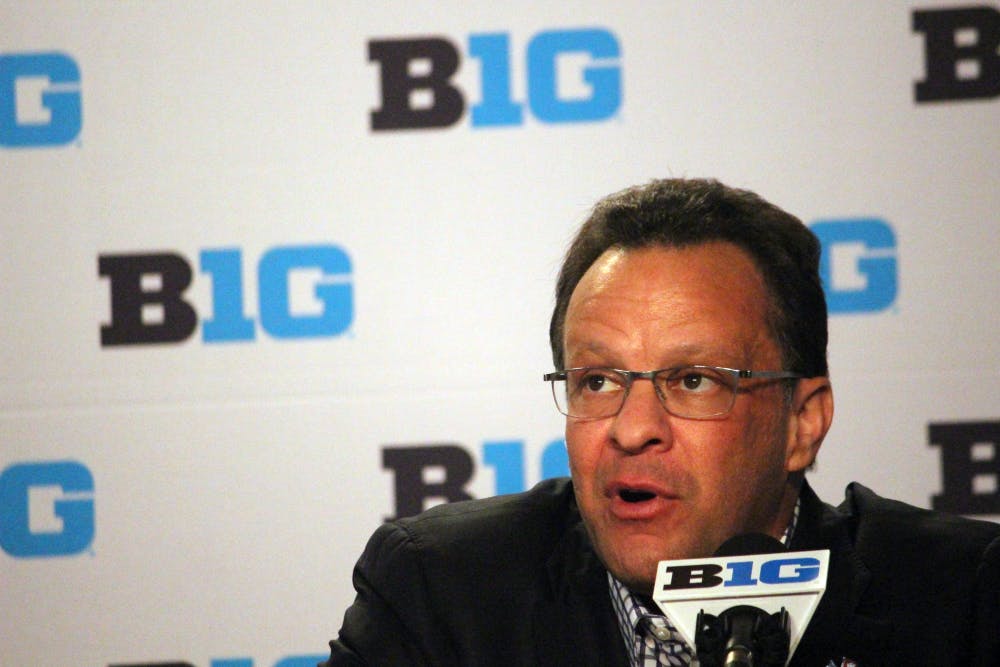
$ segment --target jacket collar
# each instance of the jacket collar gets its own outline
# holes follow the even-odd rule
[[[825,593],[793,657],[792,665],[813,665],[840,664],[846,659],[862,664],[884,664],[890,649],[891,624],[887,610],[879,600],[866,595],[871,583],[872,573],[859,557],[854,546],[855,518],[846,503],[840,509],[822,503],[808,484],[804,482],[801,494],[800,518],[789,549],[794,551],[830,549],[829,573]]]
[[[624,642],[611,603],[606,570],[594,551],[573,498],[572,485],[568,484],[566,527],[546,564],[544,593],[536,603],[534,613],[535,641],[537,656],[536,664],[544,665],[567,664],[598,664],[613,667],[630,667]]]

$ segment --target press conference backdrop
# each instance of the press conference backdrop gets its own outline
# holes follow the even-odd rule
[[[175,665],[198,667],[303,667],[321,658],[353,596],[349,573],[369,534],[383,521],[444,501],[518,491],[567,469],[562,424],[540,375],[551,368],[546,332],[554,279],[569,237],[599,196],[658,176],[711,176],[758,192],[809,222],[823,242],[837,416],[811,479],[823,497],[836,502],[851,479],[913,504],[1000,519],[1000,271],[998,267],[1000,192],[1000,5],[945,2],[660,3],[310,2],[275,3],[3,2],[0,7],[0,196],[3,258],[0,273],[0,665]]]

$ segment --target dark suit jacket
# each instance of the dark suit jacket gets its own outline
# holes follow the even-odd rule
[[[420,515],[381,526],[372,537],[354,571],[357,598],[347,612],[327,665],[428,666],[598,665],[628,667],[626,648],[611,606],[605,570],[592,549],[575,504],[571,481],[547,480],[526,493],[440,506]],[[853,658],[859,665],[1000,665],[1000,525],[942,515],[881,498],[864,487],[852,483],[840,508],[824,505],[806,485],[791,550],[831,549],[828,588],[794,655],[792,664],[825,667]]]

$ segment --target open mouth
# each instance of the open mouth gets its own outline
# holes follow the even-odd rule
[[[624,501],[628,503],[641,503],[652,499],[656,496],[653,492],[641,490],[625,489],[621,489],[618,493],[619,497]]]

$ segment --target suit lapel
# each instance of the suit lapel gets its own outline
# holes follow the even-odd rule
[[[837,666],[845,659],[853,660],[863,667],[870,664],[886,664],[891,651],[889,642],[892,628],[882,596],[868,595],[872,574],[858,557],[853,545],[851,517],[821,502],[806,483],[802,490],[799,522],[790,547],[792,551],[826,549],[831,551],[830,569],[825,593],[793,657],[792,665],[827,665],[832,660]]]
[[[611,667],[630,667],[625,646],[611,603],[605,569],[594,552],[578,515],[557,545],[547,564],[546,594],[540,597],[535,607],[533,622],[538,665],[599,665]]]

